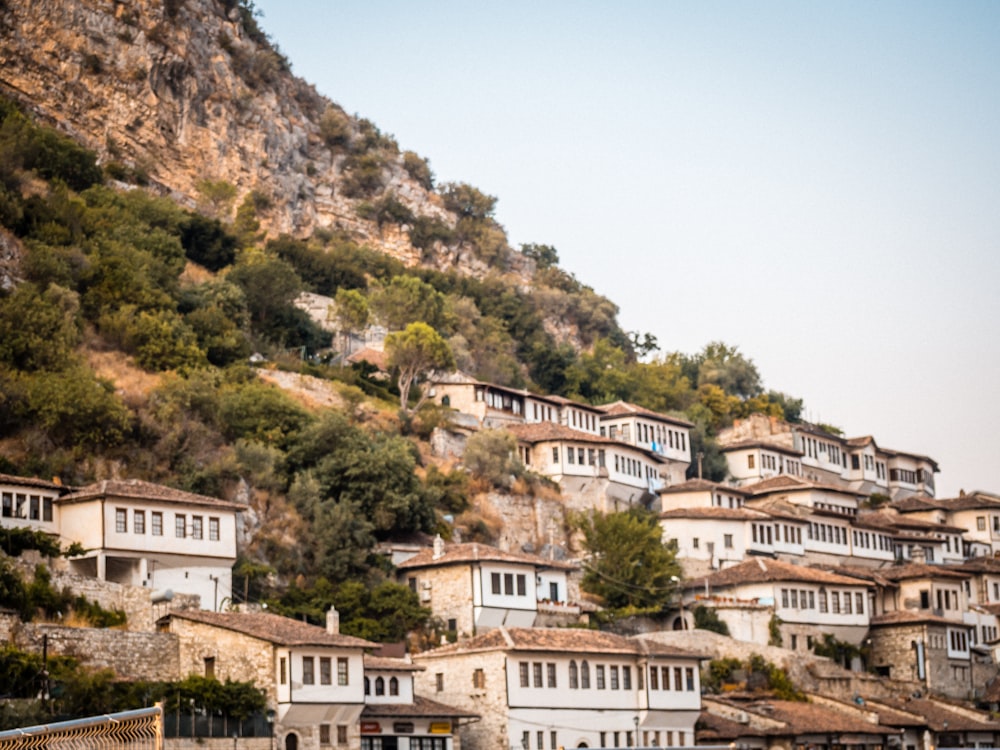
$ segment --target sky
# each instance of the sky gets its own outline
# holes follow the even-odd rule
[[[838,426],[849,436],[873,435],[880,446],[931,456],[941,467],[936,479],[939,498],[977,489],[1000,493],[1000,81],[1000,2],[701,1],[393,2],[386,0],[255,0],[262,26],[289,58],[294,72],[350,113],[368,118],[405,148],[428,158],[438,183],[464,181],[499,199],[496,214],[514,247],[533,241],[556,247],[562,267],[618,305],[622,328],[655,335],[663,352],[695,353],[713,340],[736,346],[756,364],[766,386],[805,400],[805,418]]]

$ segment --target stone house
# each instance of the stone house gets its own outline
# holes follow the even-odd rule
[[[616,747],[693,745],[695,724],[701,707],[699,662],[705,657],[648,640],[628,638],[594,630],[501,627],[467,640],[415,655],[413,660],[427,669],[417,675],[417,686],[422,692],[481,715],[483,720],[459,728],[463,745],[468,750],[518,747],[528,750],[555,750],[562,747]]]
[[[397,580],[417,592],[422,605],[428,607],[459,637],[469,637],[498,626],[531,627],[544,622],[570,624],[578,620],[581,610],[576,601],[578,590],[575,579],[571,588],[571,574],[578,570],[579,565],[501,549],[478,543],[446,544],[437,536],[432,549],[426,549],[397,565]]]
[[[460,743],[455,735],[455,729],[460,723],[478,720],[479,716],[415,694],[413,675],[425,668],[414,664],[411,660],[383,657],[366,654],[364,658],[365,707],[361,715],[361,750],[460,750]]]
[[[200,596],[202,609],[218,610],[232,596],[232,567],[237,557],[236,522],[241,505],[138,480],[113,481],[108,479],[64,494],[56,501],[60,537],[67,543],[77,542],[88,551],[70,561],[71,570],[76,574],[152,589]]]
[[[160,619],[160,629],[177,635],[179,642],[181,675],[198,674],[223,680],[250,681],[265,692],[268,704],[275,712],[275,734],[279,748],[286,750],[360,749],[360,717],[365,705],[364,684],[364,652],[379,645],[340,633],[336,611],[328,612],[327,627],[323,628],[265,612],[209,612],[201,610],[177,610]]]

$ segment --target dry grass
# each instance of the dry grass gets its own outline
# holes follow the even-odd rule
[[[180,283],[185,286],[201,284],[213,280],[216,275],[204,267],[195,263],[188,261],[179,279]]]
[[[87,346],[84,353],[87,362],[98,377],[110,380],[128,405],[135,406],[145,402],[152,391],[162,384],[162,375],[148,372],[136,366],[130,357],[118,351],[105,351],[93,346]]]

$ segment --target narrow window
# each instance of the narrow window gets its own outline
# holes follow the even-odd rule
[[[316,684],[316,662],[314,658],[310,656],[302,656],[302,685],[312,685]]]
[[[504,574],[504,595],[514,595],[514,578],[513,574]]]
[[[319,661],[320,679],[320,684],[325,685],[332,685],[332,665],[330,657],[320,657]]]
[[[554,663],[546,663],[547,688],[557,688],[556,666]]]
[[[389,681],[389,696],[399,696],[399,680],[395,677],[391,677]],[[481,683],[480,687],[485,687],[485,678],[484,674],[481,674]],[[481,673],[482,673],[482,670],[477,670]]]
[[[203,518],[200,516],[193,516],[191,528],[192,530],[191,536],[195,539],[203,539]]]
[[[178,538],[184,538],[186,535],[186,517],[182,514],[177,514],[175,518],[175,536]]]
[[[40,520],[40,496],[36,495],[30,496],[29,515],[30,520]]]
[[[53,519],[53,503],[52,499],[47,497],[43,499],[43,516],[42,520],[50,523]]]
[[[124,509],[116,509],[115,514],[115,529],[117,533],[123,533],[127,532],[127,511]]]
[[[279,660],[279,683],[283,685],[287,683],[287,661],[285,657],[281,657]]]
[[[220,537],[220,519],[216,517],[209,517],[209,539],[212,541],[219,541]]]
[[[569,667],[569,685],[570,689],[579,689],[579,677],[578,668],[575,660],[571,660]]]
[[[435,674],[435,684],[436,692],[442,692],[444,689],[444,674],[440,672]]]
[[[622,666],[622,682],[624,690],[631,690],[632,686],[631,675],[631,666]]]
[[[649,684],[650,690],[659,690],[658,679],[658,667],[650,665],[649,670]]]
[[[610,687],[612,690],[616,690],[620,689],[619,674],[619,669],[617,665],[613,665],[609,667],[610,675]]]
[[[163,514],[160,512],[151,512],[151,534],[154,536],[163,536]]]
[[[516,579],[517,587],[517,596],[526,596],[526,576],[523,574],[518,574]]]
[[[210,679],[214,679],[215,675],[215,657],[204,657],[204,674],[205,678]]]
[[[590,689],[590,674],[589,665],[587,660],[583,660],[581,664],[581,669],[580,676],[582,689]]]
[[[491,592],[495,595],[501,595],[501,575],[498,573],[491,573]]]
[[[383,677],[380,676],[376,678],[374,688],[376,696],[383,696],[385,693],[385,681]]]
[[[533,683],[533,687],[539,688],[543,687],[542,670],[542,664],[538,662],[532,663]]]
[[[348,725],[338,724],[337,727],[337,745],[346,745],[348,742]]]
[[[601,690],[605,689],[606,686],[605,681],[605,669],[604,665],[598,665],[595,667],[596,685],[596,689]]]
[[[345,686],[349,684],[348,658],[344,657],[337,657],[337,675],[338,685]]]
[[[319,724],[319,741],[321,746],[327,746],[331,744],[331,726],[328,724]]]
[[[133,531],[137,534],[145,534],[145,512],[140,510],[135,510],[133,517]]]
[[[529,664],[526,662],[519,662],[519,671],[520,687],[529,687]]]

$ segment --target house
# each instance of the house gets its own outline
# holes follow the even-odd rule
[[[675,484],[683,482],[691,462],[690,443],[690,430],[695,426],[686,420],[661,414],[627,402],[619,400],[613,403],[597,406],[602,413],[600,420],[600,435],[657,453],[666,459],[661,471],[667,484]]]
[[[931,497],[915,496],[892,502],[892,507],[901,514],[933,522],[938,522],[965,529],[964,540],[967,546],[968,556],[992,556],[1000,552],[1000,498],[983,492],[975,492],[954,498],[936,500]]]
[[[863,698],[865,708],[878,713],[883,722],[905,729],[900,747],[904,750],[933,750],[937,748],[977,748],[996,747],[1000,741],[1000,724],[988,713],[960,706],[950,702],[921,695],[912,695],[902,699],[867,696]]]
[[[715,744],[730,743],[751,748],[811,748],[815,750],[831,750],[849,746],[857,750],[880,750],[897,742],[903,733],[899,728],[883,724],[877,714],[857,705],[852,706],[812,695],[808,702],[784,700],[771,697],[746,696],[741,698],[706,697],[700,725],[706,728],[699,732],[699,743],[710,739]]]
[[[570,574],[578,569],[578,565],[505,550],[478,543],[446,544],[437,536],[433,546],[398,564],[397,579],[417,592],[422,605],[431,609],[458,637],[469,637],[498,626],[533,627],[543,622],[569,624],[578,621],[581,609],[574,601],[579,594],[574,583],[572,592]]]
[[[67,490],[61,484],[40,479],[0,474],[0,499],[2,503],[0,510],[0,526],[25,528],[57,535],[60,531],[55,511],[56,500]]]
[[[237,558],[236,521],[241,505],[138,480],[106,480],[73,491],[55,500],[60,535],[65,543],[77,542],[88,552],[69,561],[71,571],[76,574],[125,584],[200,596],[202,609],[218,610],[232,594],[232,567]]]
[[[200,610],[174,610],[160,620],[160,630],[178,635],[182,674],[196,674],[221,680],[250,681],[265,692],[268,706],[275,710],[275,734],[279,748],[286,750],[317,750],[328,748],[361,749],[361,715],[365,705],[364,682],[364,652],[379,644],[339,633],[339,620],[335,611],[328,612],[326,629],[266,612],[211,612]]]
[[[728,508],[738,508],[743,506],[750,494],[737,487],[698,478],[663,487],[659,490],[661,510],[713,507]]]
[[[772,517],[763,511],[747,508],[695,507],[687,509],[677,508],[661,512],[659,516],[664,542],[675,544],[677,551],[676,559],[682,565],[686,577],[704,576],[715,570],[743,562],[748,555],[774,555],[774,538],[772,534]]]
[[[511,425],[507,429],[518,441],[519,456],[526,467],[551,479],[559,484],[570,507],[581,510],[593,508],[605,513],[624,510],[635,505],[650,506],[656,499],[655,491],[663,484],[662,472],[667,460],[655,452],[594,434],[551,423]]]
[[[600,631],[558,628],[500,628],[463,641],[413,656],[415,661],[427,668],[416,676],[419,692],[482,715],[482,721],[460,727],[462,746],[470,750],[518,747],[527,750],[553,750],[564,747],[589,747],[682,746],[692,744],[701,704],[699,663],[704,657],[652,641],[624,637]]]
[[[413,675],[424,668],[414,664],[410,660],[384,657],[364,654],[364,682],[365,706],[360,717],[361,750],[458,750],[459,743],[455,742],[455,729],[461,722],[478,720],[478,715],[431,700],[415,693]]]
[[[490,429],[502,428],[514,424],[545,422],[563,424],[563,411],[566,400],[534,394],[525,390],[482,382],[462,372],[448,373],[434,373],[428,384],[430,398],[439,405],[452,408],[461,413],[475,417],[480,427]],[[582,430],[585,422],[593,427],[590,431],[597,435],[598,412],[587,407],[588,417],[586,421],[574,411],[572,428]]]
[[[784,474],[797,477],[802,476],[802,452],[779,444],[756,440],[745,440],[723,446],[721,450],[727,461],[730,475],[739,485],[749,484]]]
[[[733,637],[741,640],[766,644],[779,638],[784,647],[796,650],[809,650],[827,634],[841,641],[859,645],[867,634],[870,609],[870,585],[863,580],[764,557],[753,557],[737,565],[727,567],[702,578],[688,580],[684,586],[684,607],[688,608],[701,604],[713,607],[721,619],[726,622]]]

